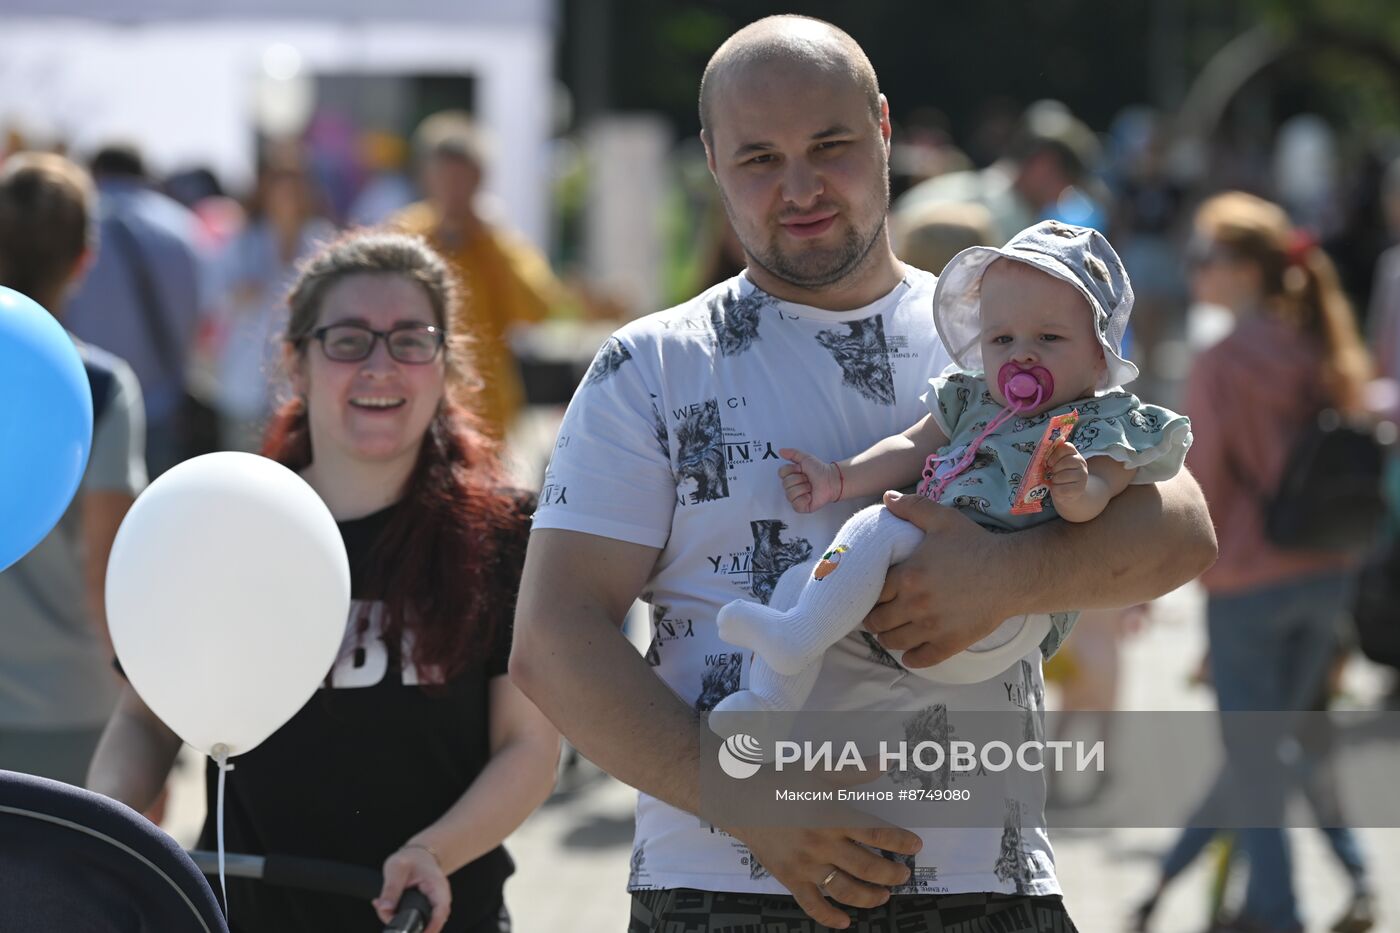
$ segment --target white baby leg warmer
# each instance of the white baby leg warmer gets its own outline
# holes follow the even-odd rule
[[[805,584],[795,606],[787,612],[751,601],[734,601],[721,608],[717,616],[720,637],[732,644],[753,649],[778,675],[797,675],[818,662],[825,650],[857,627],[876,603],[890,565],[906,559],[924,537],[916,526],[896,517],[881,505],[874,505],[855,514],[841,528],[834,541]]]

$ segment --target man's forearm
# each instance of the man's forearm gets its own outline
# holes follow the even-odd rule
[[[1005,565],[1016,570],[1006,575],[1006,583],[1014,589],[1020,612],[1049,612],[1077,609],[1115,608],[1151,600],[1194,579],[1215,560],[1216,546],[1214,532],[1204,498],[1194,480],[1185,471],[1160,484],[1132,486],[1116,497],[1098,517],[1088,523],[1050,522],[1005,538],[1011,552]]]
[[[511,660],[511,675],[516,684],[586,757],[621,781],[681,809],[697,814],[700,808],[699,765],[702,750],[714,756],[717,742],[697,714],[668,689],[612,621],[591,613],[592,617],[577,617],[549,628],[547,639],[528,637],[529,626],[519,627]]]

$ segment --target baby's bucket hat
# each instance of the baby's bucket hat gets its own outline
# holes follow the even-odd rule
[[[1105,354],[1106,372],[1098,389],[1124,385],[1140,375],[1136,365],[1122,357],[1122,341],[1135,296],[1124,265],[1105,237],[1092,229],[1047,219],[1023,230],[1000,248],[975,246],[956,254],[939,277],[932,305],[937,331],[956,364],[967,371],[982,371],[980,308],[982,278],[988,265],[1000,257],[1026,263],[1074,286],[1086,298],[1095,315],[1095,330]]]

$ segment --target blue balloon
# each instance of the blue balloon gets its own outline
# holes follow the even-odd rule
[[[8,400],[0,417],[0,571],[16,562],[44,538],[58,522],[77,491],[88,460],[92,439],[93,417],[92,395],[83,362],[70,336],[52,315],[36,302],[17,291],[0,286],[0,396]]]

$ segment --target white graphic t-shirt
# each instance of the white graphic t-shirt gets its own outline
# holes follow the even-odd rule
[[[931,309],[936,276],[911,268],[894,291],[865,308],[835,313],[781,301],[762,291],[742,274],[677,307],[622,326],[602,347],[568,408],[547,473],[533,527],[585,532],[662,549],[642,598],[651,606],[652,638],[646,659],[676,694],[703,713],[743,685],[746,654],[718,638],[717,609],[736,598],[768,601],[785,569],[812,560],[850,515],[876,498],[853,499],[804,515],[791,509],[778,478],[782,447],[799,447],[827,460],[847,457],[909,427],[927,413],[919,398],[950,361],[934,330]],[[910,711],[910,728],[936,733],[955,730],[959,710],[1017,711],[1013,748],[1032,728],[1045,699],[1038,651],[1034,650],[999,678],[968,686],[940,685],[881,666],[879,644],[857,631],[828,652],[808,709],[870,709]],[[1037,895],[1059,893],[1043,819],[1044,787],[1038,774],[1028,780],[964,773],[953,780],[982,781],[980,791],[1005,797],[1004,824],[992,828],[919,830],[924,843],[903,893],[1005,892]],[[715,891],[787,893],[749,854],[744,844],[708,823],[644,794],[639,800],[629,890],[684,887]]]

